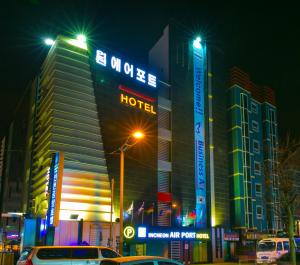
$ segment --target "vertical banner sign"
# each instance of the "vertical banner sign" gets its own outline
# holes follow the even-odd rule
[[[63,175],[64,161],[64,157],[62,152],[59,152],[54,154],[51,165],[50,169],[49,196],[49,200],[47,218],[48,225],[51,227],[55,227],[58,226],[59,221],[59,217],[60,203],[61,197],[62,181]]]
[[[206,185],[205,154],[205,130],[204,123],[205,125],[204,108],[204,98],[205,80],[204,82],[205,74],[205,47],[200,44],[195,47],[193,44],[193,52],[194,74],[194,131],[195,145],[194,149],[195,155],[195,182],[196,204],[196,228],[206,228],[207,224]]]

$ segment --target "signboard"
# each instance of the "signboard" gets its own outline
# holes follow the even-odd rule
[[[139,67],[134,66],[134,65],[127,61],[107,52],[103,50],[97,49],[96,52],[95,59],[96,63],[102,66],[103,67],[108,68],[115,71],[116,72],[125,75],[129,78],[137,80],[139,82],[155,88],[156,88],[157,84],[156,85],[157,80],[156,76],[150,73]]]
[[[155,102],[155,99],[141,94],[130,89],[122,85],[119,85],[119,90],[121,90],[120,97],[120,103],[134,108],[137,108],[145,112],[152,114],[156,114],[155,108],[153,102]]]
[[[47,216],[47,220],[48,226],[53,227],[58,226],[59,218],[59,211],[61,195],[62,184],[64,161],[63,153],[59,152],[54,154],[52,160],[50,171],[49,190],[48,195],[49,193],[49,204]]]
[[[224,240],[227,241],[239,241],[239,233],[237,232],[227,232],[229,233],[224,233]]]
[[[123,233],[124,237],[128,239],[132,239],[135,235],[135,231],[134,227],[130,226],[126,226],[128,227],[125,227]]]
[[[147,240],[182,240],[189,241],[200,240],[198,241],[205,240],[209,240],[210,238],[209,234],[207,231],[203,231],[195,230],[188,228],[162,228],[152,227],[140,226],[135,228],[131,227],[130,228],[130,229],[134,229],[134,232],[130,235],[134,234],[135,238],[135,239],[144,241]],[[127,227],[124,230],[124,236],[125,234],[125,230]]]
[[[195,145],[194,149],[195,155],[195,182],[196,204],[196,228],[207,228],[207,213],[206,190],[206,180],[205,157],[205,132],[204,101],[204,94],[205,84],[204,80],[205,76],[205,47],[200,44],[196,46],[193,44],[193,52],[194,74],[194,139]]]

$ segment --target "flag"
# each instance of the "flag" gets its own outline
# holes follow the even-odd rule
[[[159,216],[162,216],[164,211],[162,208],[159,212]]]
[[[165,212],[165,214],[170,215],[172,212],[172,210],[170,209],[166,209]]]
[[[157,200],[160,202],[164,202],[168,203],[172,202],[172,193],[164,192],[158,192],[157,195]]]
[[[159,216],[168,215],[170,215],[172,211],[171,209],[161,209],[159,212]]]
[[[150,214],[154,212],[154,203],[152,203],[152,204],[146,211],[147,214]]]
[[[134,206],[133,205],[133,200],[131,204],[129,207],[126,211],[127,214],[132,215],[133,214],[133,210]]]
[[[139,209],[138,210],[138,215],[140,215],[144,210],[144,203],[143,201]]]
[[[196,219],[196,211],[194,210],[190,213],[189,214],[189,218],[192,219]]]

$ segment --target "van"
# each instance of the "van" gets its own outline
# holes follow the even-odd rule
[[[272,263],[274,262],[280,257],[284,254],[289,252],[289,239],[287,238],[266,238],[268,239],[263,239],[258,242],[256,254],[256,262],[259,263]]]
[[[113,258],[120,257],[120,254],[111,249],[107,247],[97,246],[42,246],[38,247],[32,247],[32,249],[26,260],[25,265],[59,265],[81,265],[85,264],[94,265],[99,264],[102,259],[107,258]]]

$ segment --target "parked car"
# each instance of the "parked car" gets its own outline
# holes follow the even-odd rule
[[[26,265],[26,263],[27,257],[28,257],[32,250],[31,246],[30,248],[26,248],[22,251],[18,260],[16,264],[17,265]]]
[[[182,265],[182,263],[178,261],[162,257],[150,256],[131,256],[129,257],[121,257],[113,259],[103,259],[100,263],[100,265]]]
[[[26,257],[25,263],[17,263],[17,265],[59,265],[81,265],[85,264],[94,265],[98,265],[101,260],[105,258],[112,258],[120,257],[120,254],[111,249],[107,247],[97,246],[41,246],[37,247],[33,247],[29,254]],[[25,257],[25,252],[23,257]],[[24,262],[20,260],[20,262]]]
[[[290,253],[287,253],[278,258],[274,264],[281,265],[290,265]],[[299,265],[300,265],[300,252],[296,252],[296,264]]]

